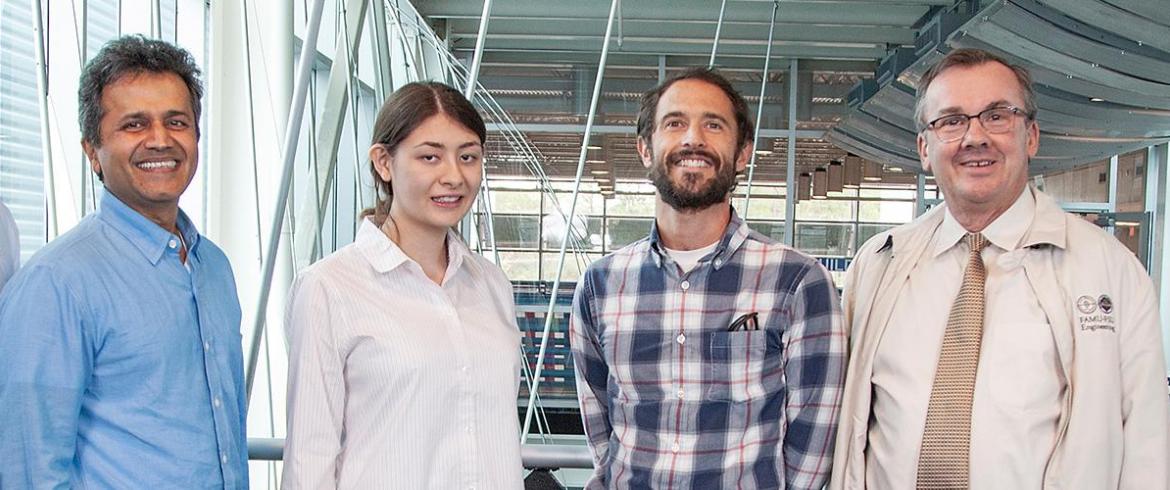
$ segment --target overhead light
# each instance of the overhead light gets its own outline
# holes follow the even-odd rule
[[[768,155],[772,155],[774,153],[770,150],[756,150],[754,154],[764,156]]]
[[[828,171],[823,167],[814,170],[812,178],[812,199],[824,199],[827,197],[828,183]]]
[[[862,170],[863,180],[873,182],[882,180],[882,169],[881,165],[873,162],[863,161],[862,164]]]
[[[604,164],[606,160],[596,159],[586,159],[585,161],[586,163],[595,164]]]
[[[805,172],[800,174],[797,181],[797,201],[810,199],[810,190],[812,177],[810,173]]]
[[[601,146],[597,145],[589,144],[591,145],[587,145],[587,149],[592,150],[601,150],[602,148]]]
[[[891,172],[896,173],[900,173],[904,170],[900,167],[894,166],[890,166],[885,168],[885,170]]]
[[[1103,102],[1104,100],[1103,98],[1095,97],[1090,97],[1089,101],[1090,100],[1092,102]]]
[[[828,192],[841,192],[844,188],[844,167],[841,161],[837,160],[833,160],[829,163],[828,170]]]
[[[605,175],[611,173],[607,170],[603,169],[596,169],[589,171],[594,175]]]

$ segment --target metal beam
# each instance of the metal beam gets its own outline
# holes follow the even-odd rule
[[[58,207],[56,199],[55,168],[52,153],[49,104],[48,97],[48,71],[46,51],[46,45],[48,37],[44,29],[44,11],[41,0],[33,0],[32,7],[32,13],[35,17],[34,22],[37,98],[40,121],[41,150],[44,161],[44,173],[45,179],[44,186],[47,220],[47,242],[58,236]]]
[[[542,336],[542,341],[537,360],[535,373],[533,375],[533,387],[530,394],[521,436],[521,444],[525,442],[529,432],[542,370],[552,322],[564,266],[568,243],[573,232],[575,213],[593,124],[600,95],[609,48],[609,41],[612,31],[613,23],[619,0],[612,0],[606,29],[605,40],[603,44],[593,90],[591,104],[580,149],[569,213],[565,219],[565,230],[560,246],[556,276],[552,285],[549,304]]]
[[[585,131],[586,125],[578,124],[548,123],[519,123],[510,126],[515,129],[522,132],[549,133],[580,133]],[[819,139],[825,137],[825,130],[792,130],[785,128],[776,128],[774,129],[763,129],[758,132],[758,138],[779,138],[787,136],[794,132],[797,138]],[[636,134],[636,127],[631,125],[592,125],[591,134]],[[488,132],[501,132],[507,129],[503,125],[496,123],[487,123]]]
[[[797,191],[795,192],[797,184],[795,155],[798,133],[795,122],[796,117],[797,83],[789,83],[788,126],[787,160],[786,175],[785,230],[784,243],[790,246],[794,245],[795,232],[794,228]],[[792,59],[789,64],[788,80],[795,80],[798,70],[798,60]]]
[[[708,68],[713,68],[714,66],[719,41],[723,24],[727,0],[722,0],[716,27],[716,31],[714,36],[710,58],[708,64]],[[774,13],[772,25],[774,26]]]
[[[372,6],[373,10],[372,15],[374,26],[374,47],[377,64],[377,93],[381,104],[393,91],[393,79],[390,67],[390,58],[386,18],[385,3],[381,0],[376,0]]]
[[[895,26],[911,26],[927,11],[930,5],[952,5],[954,0],[934,0],[917,2],[856,0],[829,2],[793,2],[786,6],[786,19],[791,23],[866,26],[872,25]],[[543,20],[549,18],[559,18],[596,21],[605,19],[600,16],[595,3],[576,0],[550,0],[543,2],[540,9],[533,9],[531,2],[506,2],[497,8],[495,19],[514,19]],[[644,0],[632,3],[622,12],[626,22],[641,20],[668,22],[689,21],[711,23],[712,19],[708,10],[701,7],[710,4],[704,0]],[[418,3],[419,13],[431,19],[475,19],[479,14],[476,4],[463,0],[428,0]],[[724,22],[758,22],[761,14],[760,2],[741,1],[729,3]],[[545,12],[556,12],[556,15],[541,15]]]
[[[1163,331],[1164,352],[1170,358],[1170,336],[1166,330],[1170,322],[1170,259],[1166,245],[1170,243],[1170,208],[1167,197],[1170,190],[1170,142],[1149,147],[1147,161],[1146,210],[1150,212],[1151,254],[1148,269],[1156,286],[1159,309]]]
[[[751,192],[753,183],[756,163],[756,150],[758,146],[760,127],[763,123],[762,119],[763,111],[766,102],[765,98],[771,54],[773,30],[775,25],[775,19],[779,4],[774,1],[771,12],[771,21],[768,38],[768,42],[765,56],[757,108],[755,133],[753,137],[744,203],[743,218],[746,222],[749,216]],[[795,127],[794,119],[789,118],[789,125]],[[792,78],[788,77],[788,84],[792,87]]]
[[[691,43],[702,45],[704,55],[722,46],[723,42],[743,43],[748,42],[759,44],[768,30],[769,22],[762,21],[764,12],[760,12],[760,21],[725,23],[714,25],[721,35],[711,45],[707,37],[712,27],[710,22],[676,22],[668,20],[631,20],[629,33],[636,38],[653,38],[692,39]],[[913,44],[915,37],[914,30],[908,27],[812,25],[787,22],[776,22],[775,41],[857,43],[903,45]],[[571,19],[514,20],[493,18],[493,34],[488,37],[489,41],[516,36],[547,37],[572,36],[582,38],[599,39],[596,31],[602,21]],[[453,40],[472,39],[476,37],[475,20],[448,20]],[[624,42],[632,39],[628,35]]]
[[[316,175],[312,176],[320,193],[312,193],[302,204],[297,220],[294,254],[296,258],[295,270],[300,270],[315,261],[320,251],[317,239],[332,190],[337,162],[337,153],[348,107],[349,87],[354,59],[357,55],[364,17],[370,0],[348,0],[346,8],[346,25],[351,27],[350,32],[339,32],[335,47],[335,53],[331,67],[316,137],[316,160],[318,164]]]
[[[477,81],[482,59],[483,46],[490,16],[492,0],[485,0],[481,17],[475,50],[465,86],[464,94],[469,101],[473,100],[476,89]],[[479,194],[477,199],[486,216],[488,235],[491,242],[494,262],[497,266],[501,265],[501,260],[498,245],[497,247],[493,212],[490,200],[490,190],[487,166],[481,164],[481,180]],[[476,244],[482,242],[482,238],[477,237]],[[466,229],[470,232],[470,226]]]
[[[270,228],[267,251],[265,255],[261,276],[261,285],[246,370],[246,394],[249,404],[258,360],[260,343],[266,322],[267,305],[290,190],[292,183],[295,158],[310,80],[313,55],[316,49],[303,49],[298,63],[293,97],[290,103],[291,109],[283,141],[282,157],[283,171],[272,223]],[[325,0],[315,0],[307,22],[303,46],[316,47]]]
[[[587,469],[593,467],[593,461],[587,446],[577,444],[530,444],[521,447],[521,457],[523,468],[534,468]],[[248,456],[249,461],[283,461],[285,438],[248,438],[247,444]]]
[[[485,0],[483,4],[483,11],[480,19],[478,32],[476,39],[475,48],[470,69],[468,75],[464,95],[470,100],[474,93],[482,59],[482,57],[492,5],[492,0]],[[451,42],[450,37],[446,41]]]

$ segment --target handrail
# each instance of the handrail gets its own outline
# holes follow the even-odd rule
[[[539,468],[565,468],[588,469],[593,468],[592,458],[586,446],[545,444],[527,444],[521,446],[521,455],[523,466],[528,469]],[[248,455],[250,461],[281,461],[283,457],[284,438],[248,438]]]

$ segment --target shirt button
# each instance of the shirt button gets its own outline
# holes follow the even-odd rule
[[[466,366],[462,366],[461,369],[462,372],[467,373],[469,369],[468,366],[464,365]]]
[[[720,259],[716,259],[714,262],[715,267],[721,267],[722,263],[722,260]]]
[[[690,286],[689,281],[685,280],[681,282],[680,286],[683,291],[684,291],[688,290]]]
[[[215,408],[219,408],[222,404],[221,398],[217,396],[213,398],[213,404]]]
[[[680,344],[684,344],[686,339],[685,335],[683,334],[679,334],[676,339],[676,341]]]
[[[221,457],[220,459],[222,464],[227,464],[228,458],[226,452],[221,452]]]
[[[472,427],[470,425],[465,427],[465,431],[469,433],[472,432]]]
[[[681,389],[679,391],[678,389],[677,395],[679,399],[683,399],[685,396],[685,391]]]
[[[211,347],[211,346],[210,342],[205,341],[203,344],[203,347],[205,351],[210,351]]]
[[[677,442],[673,444],[672,443],[671,449],[672,453],[678,453],[680,449],[680,447],[678,443]]]
[[[178,242],[174,239],[170,239],[168,243],[169,248],[173,249],[177,247],[178,246]]]

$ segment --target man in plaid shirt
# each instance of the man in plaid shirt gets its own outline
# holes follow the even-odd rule
[[[577,287],[570,327],[580,403],[596,470],[587,488],[775,488],[820,489],[830,471],[846,361],[846,340],[838,297],[829,273],[814,259],[754,232],[735,213],[728,201],[738,173],[745,169],[752,146],[752,126],[746,103],[725,78],[710,70],[692,69],[644,94],[638,120],[638,152],[657,190],[656,217],[650,236],[592,263]]]

